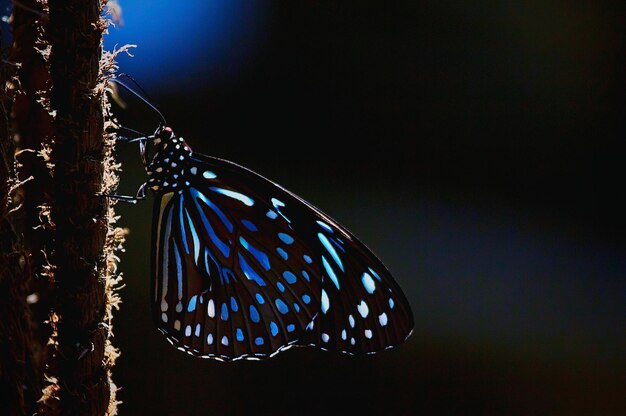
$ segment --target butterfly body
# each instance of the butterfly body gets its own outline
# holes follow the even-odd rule
[[[343,227],[301,198],[250,170],[227,161],[193,153],[189,146],[169,128],[159,128],[153,137],[154,155],[147,161],[144,147],[142,153],[148,175],[147,187],[155,194],[151,265],[153,318],[160,330],[174,346],[194,356],[224,360],[251,359],[269,357],[293,345],[307,345],[354,354],[375,352],[398,345],[408,337],[413,327],[412,313],[404,295],[385,267],[368,248]]]

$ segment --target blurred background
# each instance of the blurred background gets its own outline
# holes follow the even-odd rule
[[[307,199],[348,227],[382,258],[406,292],[415,314],[415,332],[405,345],[375,356],[349,357],[307,349],[290,350],[268,361],[224,363],[194,359],[170,347],[151,323],[149,297],[150,201],[136,206],[118,205],[119,225],[131,228],[119,269],[125,273],[122,310],[115,314],[115,344],[123,351],[113,376],[121,388],[122,414],[205,415],[383,414],[586,415],[626,415],[626,231],[622,144],[625,131],[624,1],[532,0],[522,2],[472,1],[222,1],[190,0],[186,2],[121,0],[122,21],[106,38],[106,49],[134,43],[133,58],[120,56],[120,69],[137,79],[174,128],[198,152],[229,159],[257,171]],[[117,150],[124,169],[119,193],[132,194],[145,179],[136,147],[120,145]],[[129,107],[116,113],[126,126],[151,133],[159,117],[136,100],[129,100]]]

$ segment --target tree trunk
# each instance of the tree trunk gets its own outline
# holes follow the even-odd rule
[[[111,345],[111,310],[117,303],[114,253],[123,240],[123,233],[111,227],[115,217],[107,199],[96,195],[111,191],[117,183],[112,155],[113,141],[105,131],[104,109],[107,105],[103,71],[114,69],[114,54],[102,57],[102,37],[108,22],[101,17],[106,0],[24,0],[14,4],[12,20],[14,32],[8,60],[2,64],[0,111],[0,300],[0,414],[100,415],[116,413],[115,385],[111,382],[111,370],[118,353]],[[33,179],[19,184],[15,170],[15,142],[19,146],[19,179]],[[10,95],[5,88],[13,74],[17,80]],[[48,385],[42,390],[44,361]],[[12,103],[12,121],[7,112]],[[15,74],[4,71],[10,67]]]
[[[58,322],[56,326],[58,346],[56,360],[59,406],[62,415],[104,415],[109,409],[111,398],[111,381],[105,351],[109,335],[106,288],[107,259],[105,249],[108,227],[108,200],[97,196],[103,189],[107,150],[104,132],[104,86],[100,66],[102,54],[102,36],[107,24],[101,19],[102,7],[99,0],[49,0],[50,69],[52,86],[50,97],[51,109],[56,113],[53,124],[54,140],[51,155],[53,170],[53,200],[50,209],[55,238],[52,256],[57,294],[55,311]]]
[[[7,88],[16,68],[4,61],[0,67],[0,414],[21,415],[30,415],[36,411],[36,402],[41,395],[42,377],[42,370],[29,309],[26,301],[31,274],[29,255],[24,248],[22,239],[14,227],[12,213],[13,203],[12,193],[17,183],[14,165],[14,146],[9,124],[9,110],[13,93]],[[0,31],[0,45],[3,38]]]

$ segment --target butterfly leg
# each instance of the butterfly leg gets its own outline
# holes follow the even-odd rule
[[[96,195],[105,197],[119,201],[132,204],[136,204],[138,201],[142,201],[146,199],[146,189],[147,183],[143,183],[135,196],[120,195],[114,194],[108,194],[100,193]]]

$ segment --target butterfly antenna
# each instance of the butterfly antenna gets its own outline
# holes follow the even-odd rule
[[[125,130],[132,133],[139,135],[140,136],[135,138],[131,138],[124,136],[118,135],[116,136],[116,140],[121,142],[132,143],[140,141],[144,141],[148,139],[153,138],[154,136],[142,133],[136,130],[129,128],[128,128],[121,126],[116,127],[121,130]]]
[[[143,96],[133,89],[126,85],[118,79],[110,79],[109,81],[114,83],[122,87],[129,92],[138,98],[156,112],[161,118],[164,125],[167,125],[167,122],[164,116],[158,108],[147,99]]]

